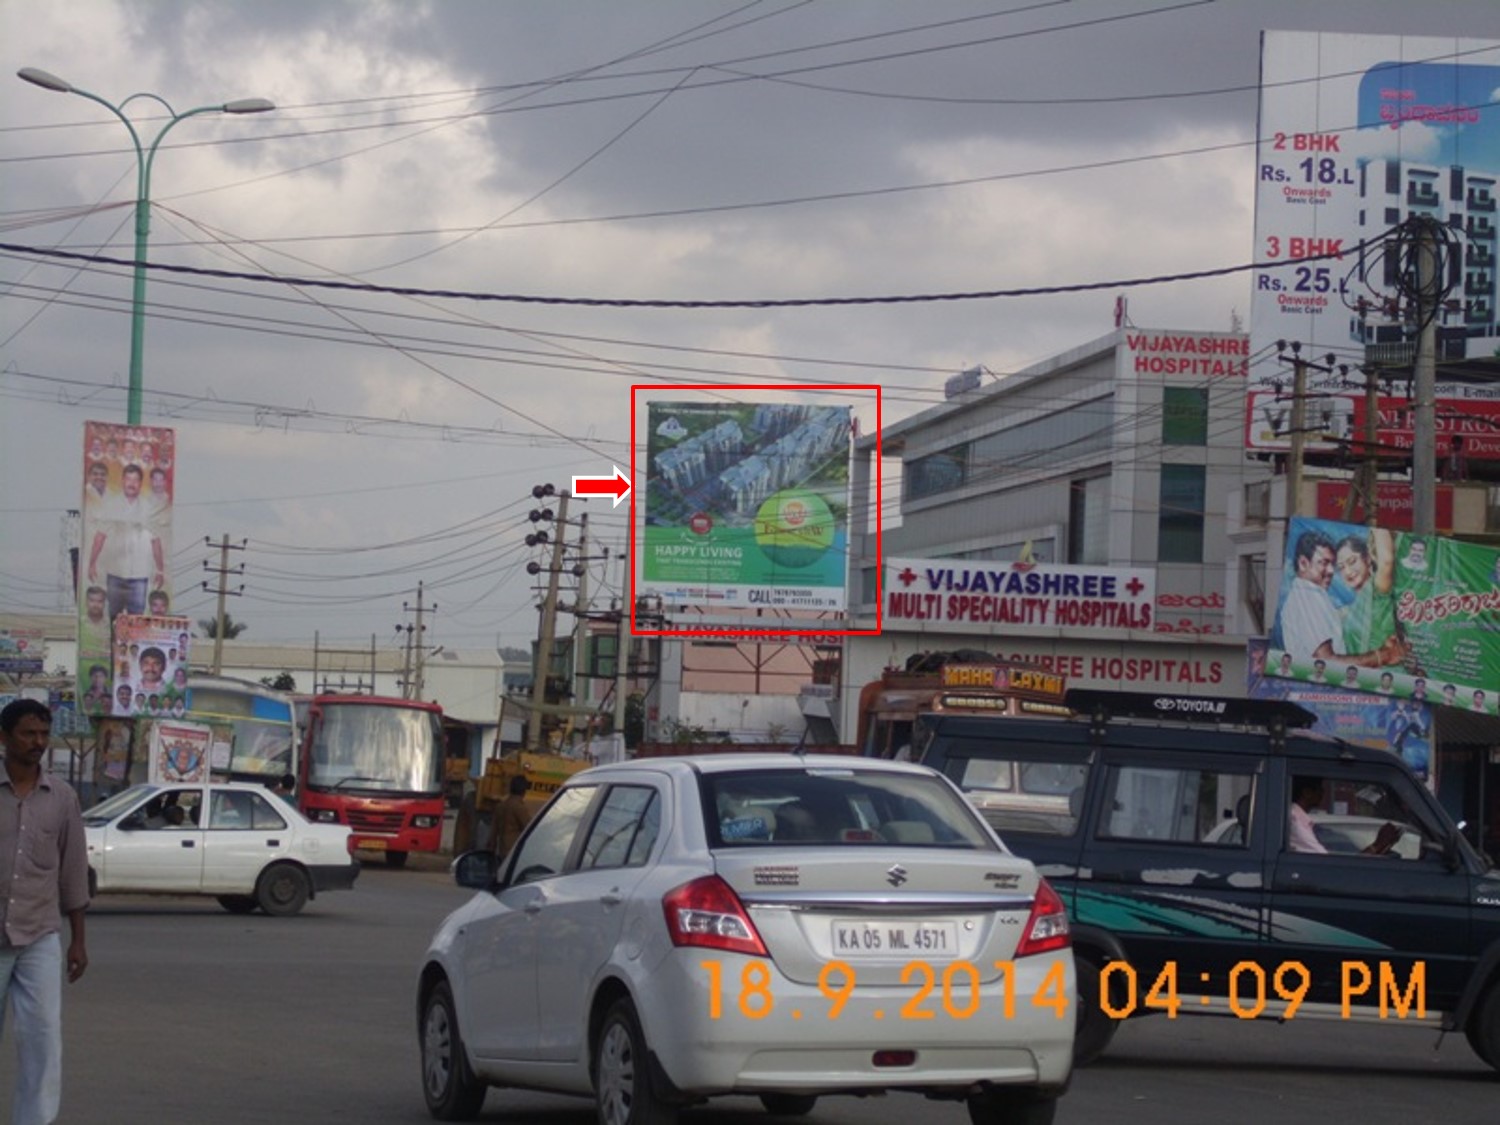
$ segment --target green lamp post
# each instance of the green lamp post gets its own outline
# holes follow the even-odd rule
[[[123,123],[129,132],[137,153],[137,187],[135,211],[135,241],[131,347],[127,416],[127,424],[136,425],[141,421],[147,247],[150,227],[150,180],[153,161],[163,139],[174,126],[187,118],[208,113],[251,114],[274,110],[274,103],[262,98],[248,98],[176,112],[165,99],[150,93],[133,94],[116,106],[107,100],[40,69],[27,67],[16,72],[21,79],[48,90],[78,95],[105,107]],[[168,111],[169,117],[146,148],[132,122],[122,110],[137,97],[158,101]]]

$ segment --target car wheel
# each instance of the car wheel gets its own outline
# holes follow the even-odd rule
[[[660,1100],[653,1087],[650,1071],[649,1052],[633,1005],[628,999],[619,999],[607,1012],[594,1045],[593,1075],[599,1125],[674,1125],[678,1109]]]
[[[488,1089],[470,1070],[459,1029],[450,984],[445,980],[437,983],[427,998],[421,1020],[421,1059],[423,1090],[429,1112],[434,1118],[447,1121],[475,1119],[482,1107]]]
[[[1058,1100],[1054,1097],[1040,1097],[1035,1091],[1027,1090],[993,1090],[969,1097],[967,1105],[972,1125],[1053,1125]]]
[[[287,863],[276,863],[264,870],[257,882],[255,897],[257,903],[264,912],[273,916],[289,916],[297,914],[307,902],[310,895],[310,886],[307,875],[300,867]]]
[[[1101,1007],[1101,967],[1092,957],[1079,955],[1076,959],[1077,993],[1078,1006],[1074,1045],[1074,1066],[1085,1066],[1095,1061],[1104,1053],[1121,1023],[1104,1012]]]
[[[224,909],[232,914],[242,915],[252,913],[259,904],[255,896],[251,895],[219,895],[216,899]]]
[[[1475,1010],[1465,1030],[1466,1038],[1477,1055],[1491,1067],[1500,1070],[1500,980],[1490,986],[1485,996]]]
[[[792,1117],[805,1116],[815,1108],[818,1098],[810,1095],[776,1094],[762,1094],[759,1099],[767,1112],[775,1116]]]
[[[388,867],[397,869],[404,868],[408,862],[409,853],[405,851],[387,851],[385,854],[386,863]]]

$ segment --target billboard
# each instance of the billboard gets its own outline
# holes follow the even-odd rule
[[[1456,246],[1444,279],[1452,288],[1438,315],[1439,363],[1494,355],[1500,344],[1500,268],[1496,264],[1497,181],[1500,177],[1500,41],[1266,31],[1263,38],[1256,199],[1251,354],[1274,357],[1278,341],[1300,342],[1302,357],[1319,362],[1332,353],[1335,371],[1309,371],[1311,450],[1328,449],[1364,433],[1363,378],[1341,376],[1336,365],[1409,368],[1415,332],[1410,309],[1399,300],[1400,258],[1381,236],[1413,216],[1427,216],[1446,225]],[[1453,434],[1462,434],[1470,457],[1500,458],[1500,394],[1441,378],[1437,393],[1438,453],[1447,454]],[[1285,450],[1289,447],[1289,372],[1271,360],[1252,366],[1245,439],[1252,449]],[[1412,448],[1411,403],[1388,387],[1378,398],[1377,438],[1385,447]]]
[[[882,586],[885,631],[987,634],[1002,634],[1017,626],[1047,629],[1067,628],[1071,634],[1087,635],[1105,630],[1152,630],[1157,578],[1153,569],[941,559],[887,558]]]
[[[36,675],[43,673],[46,648],[44,631],[40,629],[15,627],[11,628],[0,628],[0,672],[9,676]]]
[[[851,410],[848,406],[817,406],[795,403],[650,402],[649,406],[640,592],[660,596],[669,607],[701,606],[722,609],[844,610],[846,604]]]
[[[1291,520],[1278,607],[1266,667],[1267,676],[1352,690],[1367,691],[1495,715],[1500,694],[1500,550],[1388,529],[1299,517]]]
[[[1348,741],[1387,750],[1401,758],[1417,775],[1436,789],[1435,760],[1432,751],[1433,714],[1431,706],[1390,693],[1339,690],[1301,683],[1268,675],[1269,648],[1266,639],[1254,638],[1247,643],[1247,694],[1250,698],[1283,700],[1301,705],[1318,717],[1312,729]]]
[[[86,422],[84,435],[81,557],[78,569],[78,696],[91,714],[108,713],[94,705],[98,694],[96,667],[104,669],[108,680],[113,680],[114,639],[112,625],[121,614],[167,615],[172,607],[167,567],[171,552],[172,495],[175,478],[175,434],[170,428]]]

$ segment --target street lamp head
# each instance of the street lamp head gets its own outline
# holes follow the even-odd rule
[[[39,68],[26,67],[19,70],[17,74],[21,79],[43,88],[57,92],[70,93],[74,91],[74,87],[67,81]]]
[[[276,108],[273,102],[263,98],[246,98],[227,102],[221,107],[223,112],[231,114],[252,114],[272,111]]]

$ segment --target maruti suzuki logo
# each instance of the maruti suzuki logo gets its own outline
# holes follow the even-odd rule
[[[905,868],[898,864],[888,869],[886,873],[887,881],[894,887],[899,887],[905,883],[908,878],[908,874]]]

